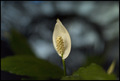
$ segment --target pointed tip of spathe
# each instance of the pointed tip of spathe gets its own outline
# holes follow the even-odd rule
[[[59,20],[59,18],[56,19]]]
[[[57,20],[57,22],[61,20],[58,18],[57,18],[56,22]]]
[[[60,23],[58,24],[62,24],[62,23],[59,18],[57,18],[56,23],[56,24]]]

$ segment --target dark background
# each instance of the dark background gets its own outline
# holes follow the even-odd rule
[[[66,27],[70,34],[72,42],[72,47],[71,52],[69,56],[66,60],[67,74],[71,74],[81,66],[87,61],[87,56],[95,56],[104,55],[105,57],[105,61],[102,65],[102,66],[106,71],[113,60],[113,59],[117,59],[116,66],[114,72],[117,76],[119,80],[119,5],[118,1],[1,1],[1,58],[3,58],[7,56],[14,55],[14,53],[10,46],[10,41],[9,43],[8,35],[10,35],[10,29],[13,27],[23,35],[25,36],[36,56],[36,57],[44,59],[49,61],[61,67],[62,69],[62,64],[60,58],[57,54],[53,47],[52,40],[52,35],[56,20],[58,17],[64,25]],[[3,71],[1,71],[1,80],[18,80],[25,76],[20,76]]]

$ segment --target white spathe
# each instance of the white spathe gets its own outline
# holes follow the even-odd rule
[[[53,33],[53,44],[56,51],[57,51],[56,44],[56,38],[59,36],[61,36],[63,40],[64,44],[64,48],[63,59],[66,59],[70,53],[71,49],[71,39],[69,34],[67,30],[63,25],[59,19],[57,19],[57,24],[56,22],[55,27]],[[62,55],[57,52],[60,57]]]

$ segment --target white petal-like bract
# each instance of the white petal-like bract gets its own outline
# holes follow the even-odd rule
[[[60,52],[57,51],[57,46],[56,41],[57,37],[62,37],[64,44],[64,50],[63,55],[63,59],[66,59],[70,53],[71,49],[71,39],[69,34],[67,30],[63,25],[59,19],[57,19],[57,24],[56,22],[55,27],[53,33],[53,43],[54,47],[57,52],[59,56],[61,56]]]

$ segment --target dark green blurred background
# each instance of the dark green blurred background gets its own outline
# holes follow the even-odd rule
[[[18,32],[27,39],[27,41],[36,57],[41,58],[47,60],[52,63],[57,65],[62,68],[61,58],[58,55],[53,47],[52,40],[52,35],[53,31],[56,21],[57,18],[59,18],[67,29],[70,34],[72,42],[72,47],[71,52],[69,56],[66,60],[66,62],[67,74],[70,75],[80,67],[85,66],[93,62],[98,64],[102,66],[105,70],[107,70],[109,66],[114,59],[116,59],[116,64],[114,72],[118,77],[119,80],[119,2],[117,1],[1,1],[1,58],[12,55],[13,55],[20,50],[14,49],[12,49],[12,44],[14,44],[9,41],[13,40],[8,38],[14,35],[11,33],[11,29],[13,29]],[[4,80],[12,80],[21,79],[22,76],[18,76],[7,72],[1,71],[1,79]],[[16,47],[20,47],[22,44],[24,48],[26,46],[23,40],[23,43],[21,44],[14,43]],[[16,38],[19,36],[15,33],[13,39],[19,39],[20,42],[24,39],[22,38]],[[26,50],[22,50],[21,53],[26,53]],[[14,53],[13,50],[17,50]]]

